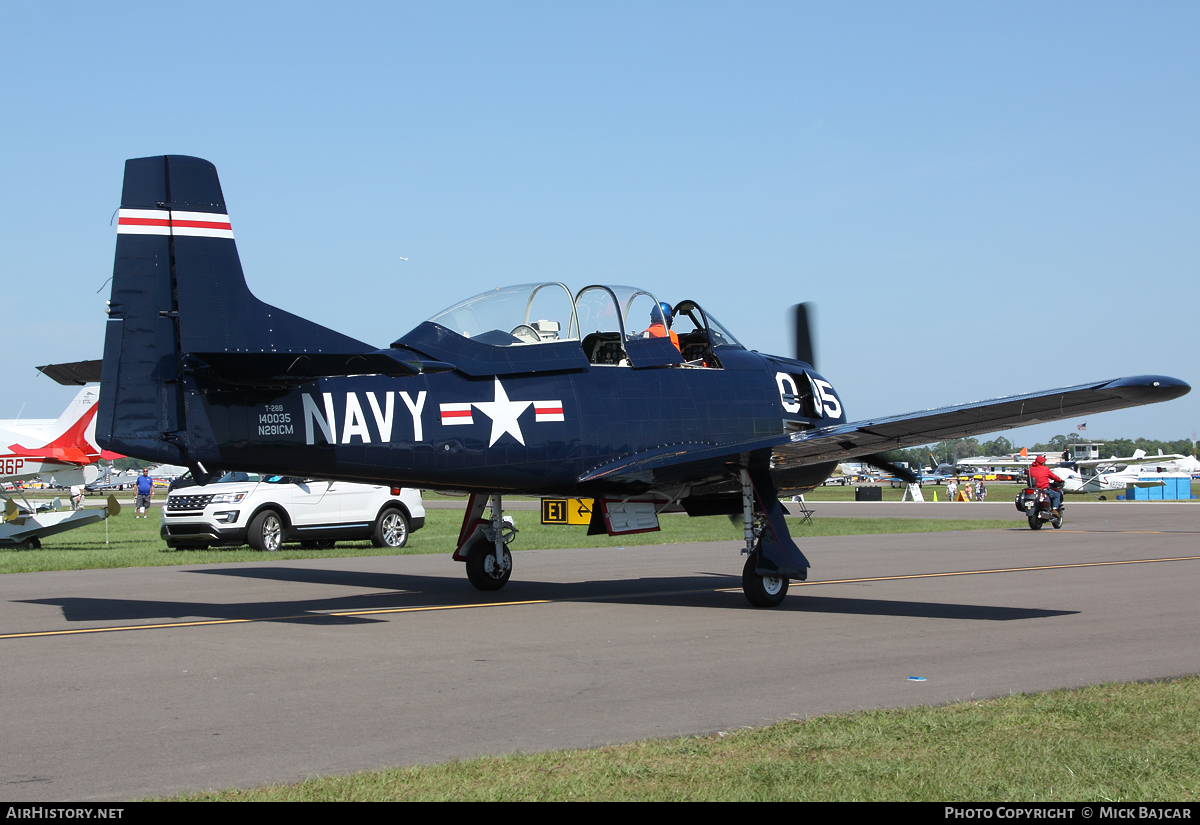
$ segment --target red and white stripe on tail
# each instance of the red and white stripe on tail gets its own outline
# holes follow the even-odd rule
[[[160,210],[132,209],[120,209],[118,216],[118,234],[145,234],[207,237],[232,239],[234,237],[228,215],[223,214]]]

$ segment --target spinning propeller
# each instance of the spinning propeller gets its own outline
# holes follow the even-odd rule
[[[794,354],[795,359],[807,363],[816,369],[816,357],[815,336],[816,318],[815,305],[811,301],[793,305],[791,312],[792,329],[795,349]],[[919,482],[919,477],[909,470],[884,460],[881,453],[862,457],[864,462],[910,484]]]

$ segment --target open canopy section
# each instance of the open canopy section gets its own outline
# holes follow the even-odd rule
[[[632,286],[588,285],[574,293],[562,283],[548,282],[499,287],[460,302],[437,314],[393,344],[454,364],[458,370],[474,375],[582,369],[589,365],[639,368],[673,366],[714,368],[720,366],[713,347],[742,347],[719,323],[691,300],[681,302],[673,309],[650,291]],[[668,329],[677,323],[680,335],[673,335]]]
[[[430,321],[467,338],[493,346],[546,343],[579,338],[579,327],[572,292],[562,283],[551,282],[501,287],[466,299],[432,317]]]

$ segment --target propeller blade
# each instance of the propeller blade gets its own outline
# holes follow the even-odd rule
[[[792,320],[795,346],[794,355],[797,360],[807,363],[816,368],[815,333],[815,304],[808,302],[795,305],[792,309],[793,315]]]
[[[882,459],[879,454],[874,454],[861,459],[866,463],[898,478],[906,483],[910,484],[919,483],[919,477],[911,471],[906,468],[890,463]]]

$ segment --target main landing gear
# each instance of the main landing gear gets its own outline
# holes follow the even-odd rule
[[[507,584],[512,572],[512,558],[509,546],[514,539],[517,531],[511,520],[503,518],[501,496],[496,494],[489,496],[471,494],[460,533],[458,548],[452,558],[466,563],[467,575],[471,584],[481,591],[493,591],[501,589]],[[490,519],[482,518],[485,506],[490,506]]]
[[[741,480],[746,561],[742,573],[743,591],[748,601],[755,607],[775,607],[782,603],[788,592],[790,579],[806,580],[808,563],[789,535],[783,520],[783,511],[768,473],[760,470],[754,471],[743,469],[739,473]]]
[[[748,556],[742,572],[742,584],[744,593],[748,601],[755,607],[774,607],[782,603],[787,594],[789,587],[789,579],[784,577],[758,575],[756,571],[758,564],[758,551],[752,551]]]
[[[784,521],[784,513],[768,470],[764,468],[740,470],[747,558],[742,571],[743,592],[754,607],[775,607],[782,603],[787,594],[791,580],[804,581],[807,577],[808,561],[791,538]],[[518,532],[511,520],[503,516],[501,494],[472,494],[468,502],[453,559],[465,563],[468,579],[480,591],[495,591],[504,587],[511,576],[513,561],[509,547]],[[489,517],[484,517],[485,509],[490,509]]]

